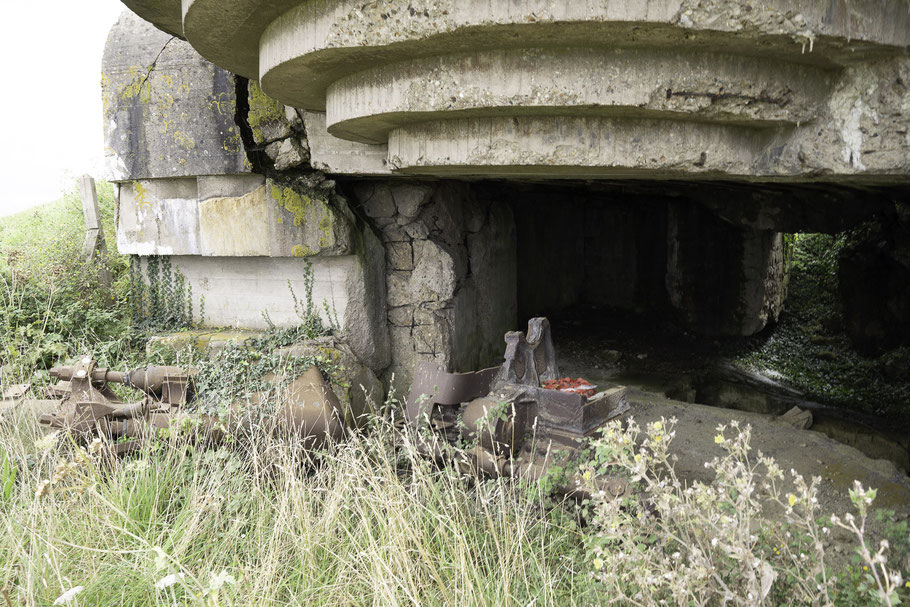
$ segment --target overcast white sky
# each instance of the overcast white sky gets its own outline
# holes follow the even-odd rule
[[[3,81],[0,96],[0,216],[58,198],[64,190],[73,186],[77,177],[85,172],[102,178],[103,139],[100,82],[101,59],[107,33],[125,7],[117,0],[0,0],[0,13],[4,24],[0,42],[0,77]]]

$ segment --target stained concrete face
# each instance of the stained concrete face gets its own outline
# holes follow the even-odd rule
[[[105,133],[105,155],[109,176],[116,180],[248,173],[250,169],[242,144],[240,131],[234,120],[236,95],[233,76],[228,72],[204,60],[185,42],[152,27],[131,12],[125,11],[109,34],[102,65]]]
[[[300,298],[305,294],[303,271],[308,260],[314,269],[314,304],[322,314],[325,301],[341,335],[362,363],[377,371],[389,366],[389,335],[386,323],[385,257],[380,243],[369,227],[355,217],[345,201],[324,178],[311,172],[304,114],[264,95],[255,82],[247,83],[205,61],[185,42],[166,35],[127,11],[112,29],[105,52],[104,88],[108,153],[116,183],[118,252],[140,256],[166,256],[193,288],[194,305],[198,310],[204,297],[206,325],[264,329],[264,312],[277,326],[291,326],[301,322],[287,283]],[[257,159],[257,170],[267,170],[273,179],[254,172],[247,155]]]

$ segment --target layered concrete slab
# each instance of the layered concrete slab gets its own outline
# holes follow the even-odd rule
[[[261,176],[229,176],[155,179],[126,182],[119,187],[117,206],[118,210],[117,241],[119,253],[142,255],[199,255],[209,257],[296,257],[346,255],[354,253],[353,217],[345,207],[330,204],[326,198],[299,192],[289,187],[267,181]]]
[[[814,66],[757,60],[753,57],[666,49],[586,48],[529,48],[441,56],[388,65],[342,78],[330,86],[327,96],[330,133],[338,137],[369,143],[385,143],[390,130],[444,116],[447,120],[475,116],[566,115],[581,114],[605,117],[652,117],[745,125],[761,128],[791,126],[811,120],[819,113],[834,80],[829,72]]]
[[[361,176],[380,176],[393,174],[388,162],[388,148],[386,144],[366,144],[334,137],[327,132],[325,112],[305,111],[304,120],[310,151],[310,165],[315,169],[330,173]]]
[[[742,0],[615,0],[491,2],[487,0],[389,0],[367,3],[356,0],[187,0],[182,3],[182,34],[203,56],[228,69],[259,80],[264,92],[289,106],[325,114],[325,137],[319,113],[311,115],[318,168],[347,175],[411,174],[466,177],[490,175],[519,178],[716,177],[772,180],[813,179],[823,173],[877,181],[910,175],[907,128],[910,13],[901,5],[870,0],[768,0],[759,4]],[[132,0],[144,16],[173,26],[174,0]],[[334,137],[367,146],[331,146]]]

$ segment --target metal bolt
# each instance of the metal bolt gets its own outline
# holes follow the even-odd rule
[[[86,371],[84,370],[78,370],[76,373],[76,377],[79,378],[84,378],[86,375]]]
[[[90,357],[86,357],[82,359],[82,364],[88,364],[91,362],[91,358]]]

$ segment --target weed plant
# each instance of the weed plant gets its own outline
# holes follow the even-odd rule
[[[900,570],[908,557],[906,527],[895,529],[894,538],[882,540],[877,549],[869,548],[866,522],[876,493],[857,482],[849,494],[856,511],[840,518],[821,511],[818,499],[819,478],[805,479],[793,469],[786,475],[772,457],[750,451],[751,428],[734,422],[718,428],[714,441],[726,453],[704,464],[716,474],[711,483],[685,482],[677,476],[669,446],[675,435],[675,420],[660,419],[643,430],[632,420],[625,427],[614,421],[592,445],[594,455],[582,472],[594,497],[588,504],[591,527],[585,535],[586,557],[603,592],[623,605],[735,605],[739,606],[790,605],[822,606],[897,605],[910,595],[910,584]],[[857,562],[865,572],[858,581],[851,571],[832,567],[829,553],[832,525],[847,530],[856,542]],[[625,475],[636,487],[634,498],[620,500],[606,499],[593,482],[597,474]]]

